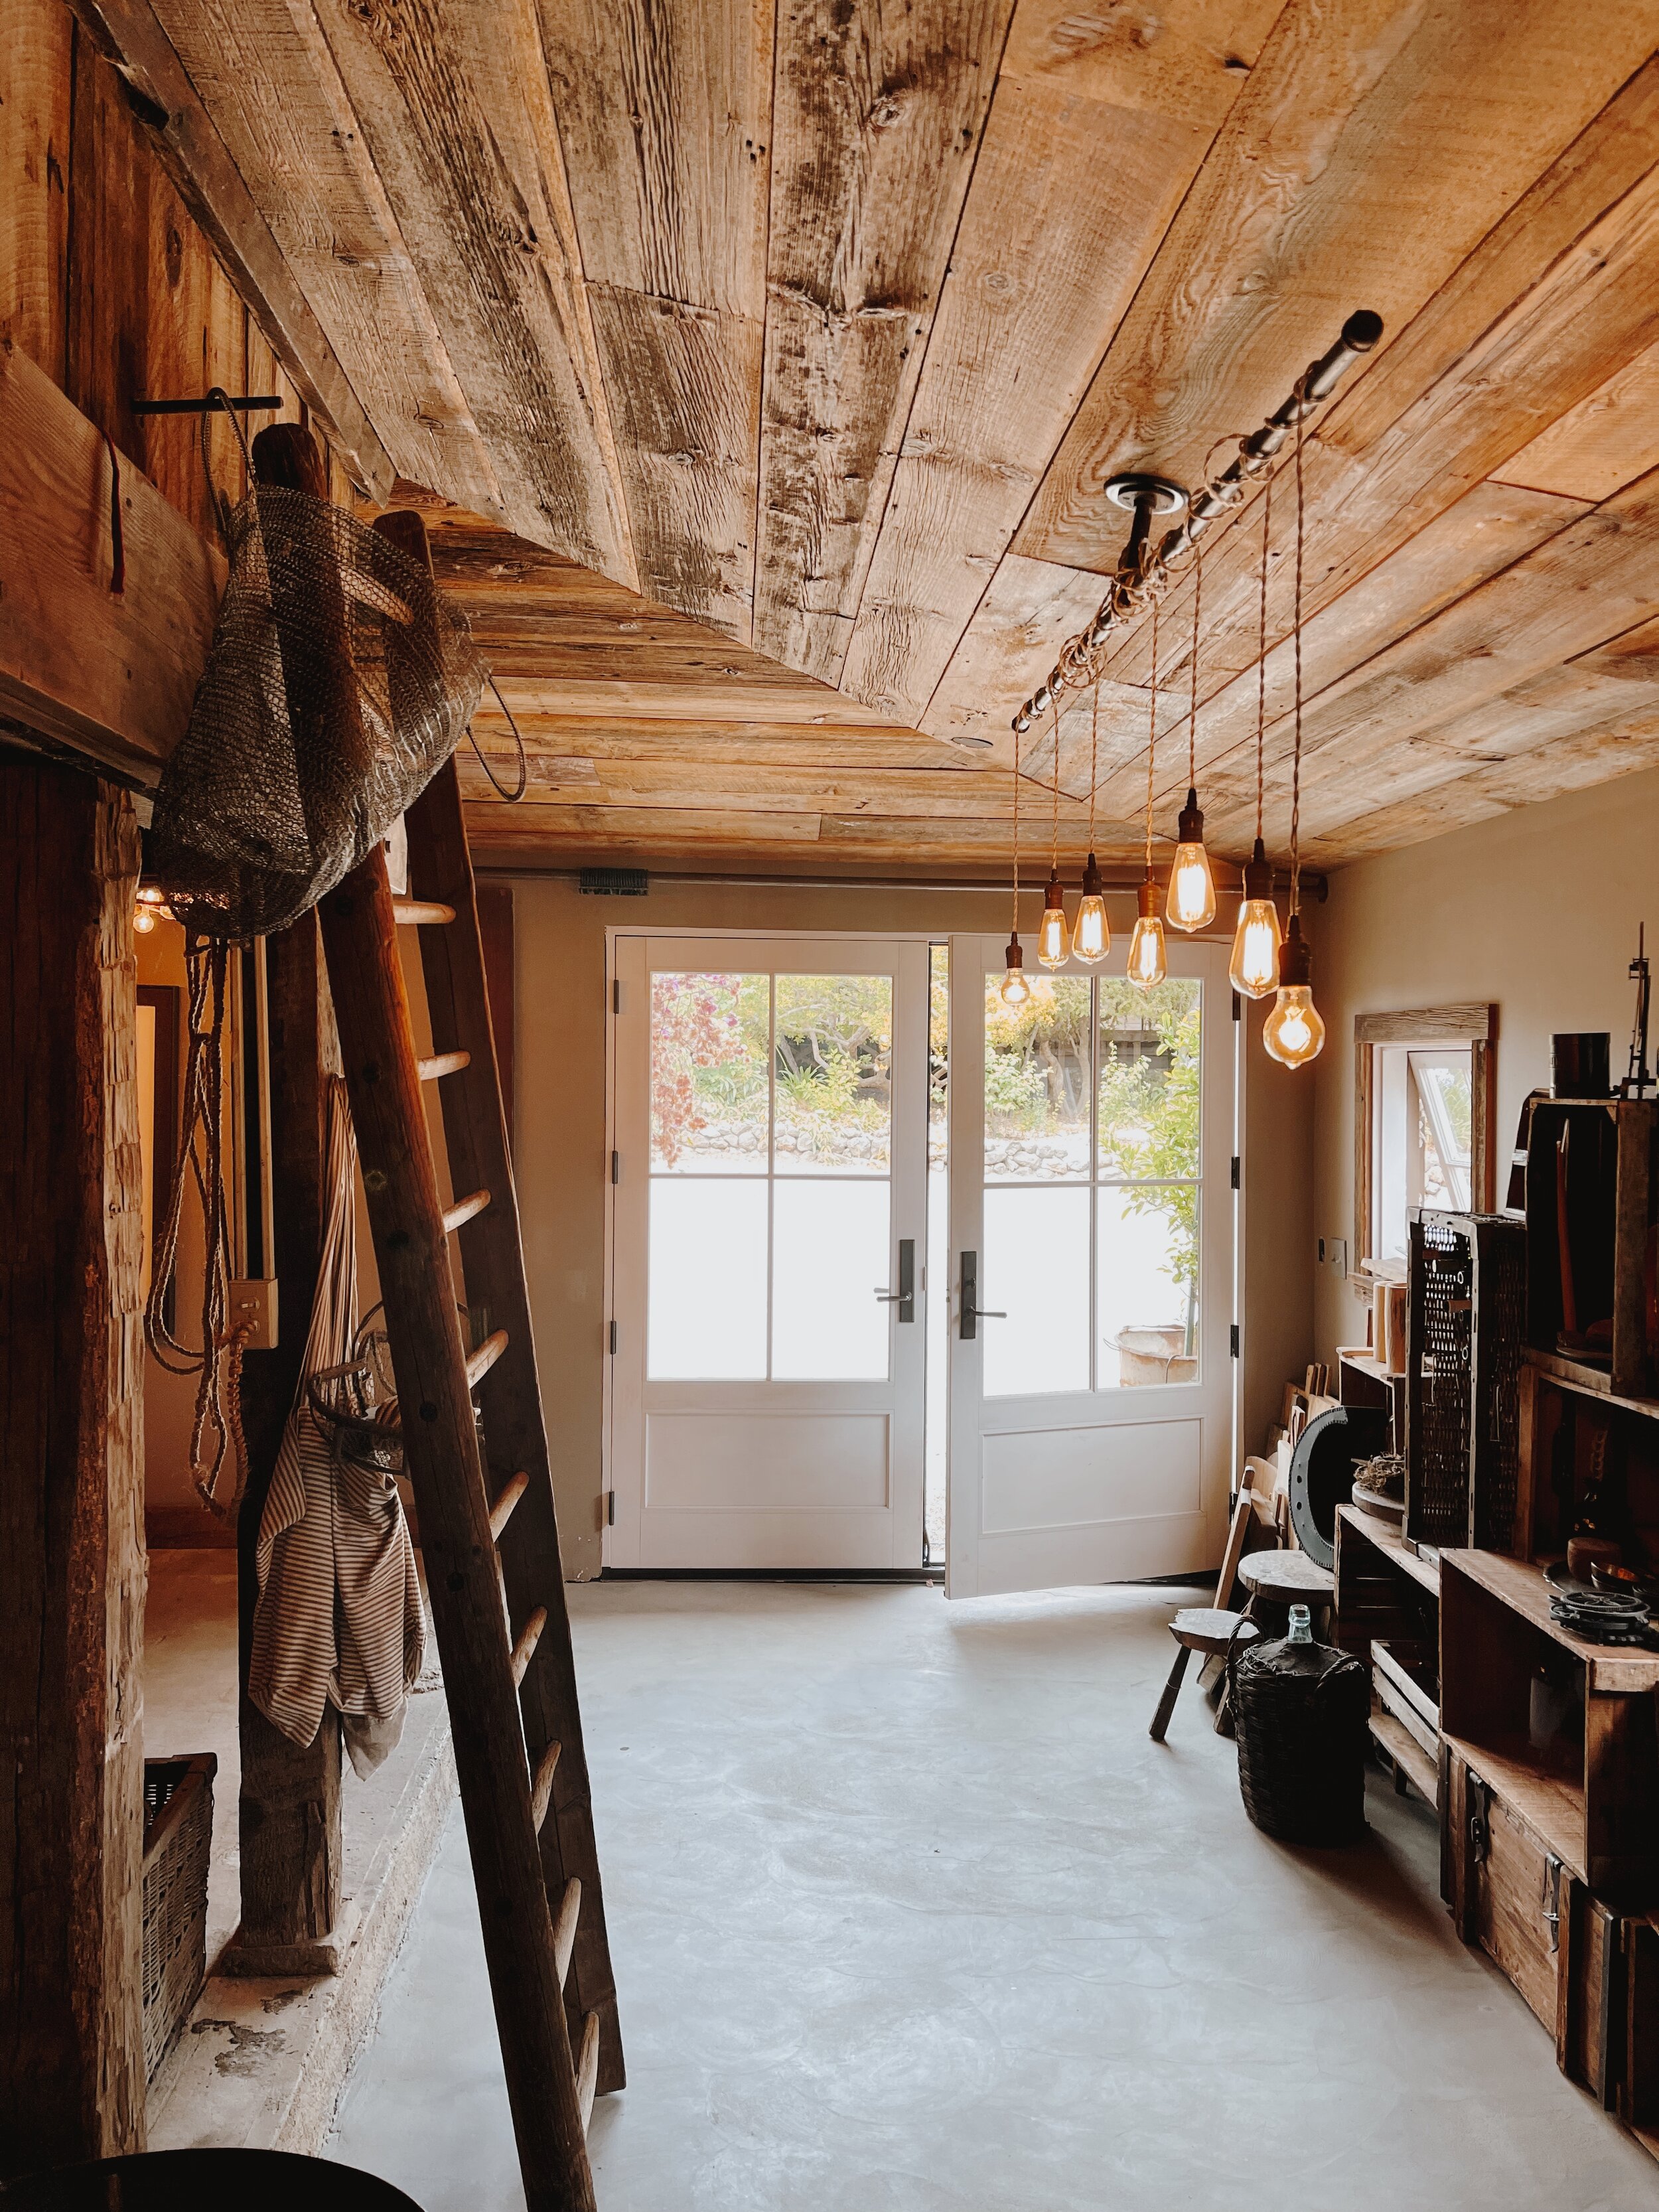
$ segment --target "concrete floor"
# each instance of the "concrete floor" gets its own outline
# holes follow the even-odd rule
[[[1247,2212],[1280,2206],[1611,2212],[1659,2203],[1659,2168],[1555,2069],[1552,2045],[1506,1982],[1456,1942],[1436,1893],[1437,1835],[1427,1809],[1375,1788],[1370,1841],[1345,1853],[1295,1852],[1260,1837],[1241,1810],[1233,1751],[1189,1688],[1162,1749],[1145,1732],[1168,1662],[1171,1591],[1090,1590],[952,1605],[925,1589],[612,1583],[573,1589],[594,1796],[631,2081],[596,2111],[592,2138],[602,2212]],[[386,1993],[381,2027],[348,2088],[331,2154],[391,2178],[431,2212],[505,2212],[522,2205],[462,1832],[455,1819]]]

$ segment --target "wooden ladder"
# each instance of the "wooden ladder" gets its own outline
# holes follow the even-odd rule
[[[394,898],[380,848],[320,903],[323,935],[384,1305],[408,1472],[414,1491],[501,2050],[529,2212],[591,2212],[595,2202],[585,2137],[595,2094],[621,2087],[624,2079],[520,1230],[487,995],[483,957],[458,776],[452,759],[408,813],[411,896]],[[434,1051],[418,1059],[398,945],[399,924],[417,926]],[[437,1081],[455,1204],[442,1206],[422,1093],[423,1082]],[[464,1346],[448,1244],[459,1240],[467,1309],[489,1331],[474,1351]],[[426,557],[419,516],[381,518],[404,550]]]

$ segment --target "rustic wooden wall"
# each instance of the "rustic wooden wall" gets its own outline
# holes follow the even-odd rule
[[[24,351],[205,536],[213,534],[194,417],[137,417],[131,409],[135,397],[194,397],[217,383],[232,392],[281,394],[287,416],[306,415],[293,386],[214,251],[161,167],[123,79],[94,47],[63,0],[0,0],[0,344]],[[221,416],[210,428],[216,478],[235,498],[246,485],[234,434]],[[342,473],[336,496],[349,495]]]
[[[142,1261],[133,908],[139,854],[131,801],[124,792],[58,763],[11,758],[0,764],[0,1553],[6,1581],[0,1615],[0,1738],[8,1781],[0,1794],[0,2173],[143,2148],[144,2072],[141,2027],[142,1647],[145,1565],[142,1532]]]

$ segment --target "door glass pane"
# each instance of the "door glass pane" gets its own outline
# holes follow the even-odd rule
[[[767,1164],[770,979],[765,973],[658,972],[651,978],[651,1166],[653,1172],[764,1175]]]
[[[981,1260],[979,1302],[984,1308],[1006,1310],[1007,1319],[988,1319],[980,1325],[984,1346],[984,1392],[988,1397],[1089,1389],[1089,1192],[1086,1185],[988,1188],[984,1200],[984,1249]]]
[[[763,1378],[766,1373],[767,1236],[769,1185],[764,1180],[653,1176],[650,1187],[647,1274],[647,1373],[651,1380],[743,1380]]]
[[[1000,975],[988,977],[985,1026],[985,1174],[988,1182],[1086,1180],[1088,1175],[1090,986],[1087,977],[1033,978],[1026,1004],[1012,1011],[1001,1002]]]
[[[1097,1325],[1100,1334],[1097,1388],[1141,1387],[1197,1379],[1199,1224],[1200,1193],[1197,1184],[1173,1185],[1103,1186],[1097,1194]]]
[[[773,1376],[775,1380],[884,1380],[889,1372],[890,1310],[873,1293],[891,1285],[890,1186],[884,1179],[858,1182],[798,1178],[775,1184],[774,1203]]]
[[[1102,978],[1099,984],[1098,1169],[1103,1178],[1133,1180],[1197,1176],[1200,1173],[1201,984],[1196,978],[1170,978],[1145,992],[1121,978]]]
[[[892,977],[885,975],[806,975],[779,974],[775,979],[775,1169],[779,1174],[884,1173],[889,1166],[891,1100]]]

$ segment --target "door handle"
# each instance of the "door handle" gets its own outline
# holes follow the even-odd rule
[[[874,1293],[878,1301],[898,1305],[897,1321],[901,1323],[913,1323],[915,1317],[915,1243],[914,1239],[901,1239],[898,1244],[898,1289],[877,1289]]]
[[[977,1253],[965,1249],[960,1257],[960,1322],[959,1334],[961,1340],[975,1340],[977,1336],[977,1323],[982,1318],[1007,1318],[1006,1312],[980,1308],[977,1303]]]

